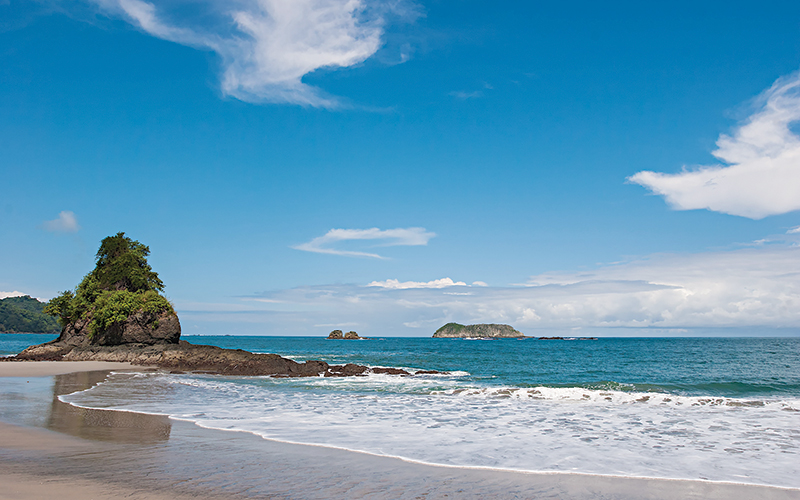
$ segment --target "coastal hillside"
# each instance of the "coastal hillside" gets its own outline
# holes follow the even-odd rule
[[[57,333],[61,330],[56,318],[43,312],[45,304],[29,296],[0,298],[0,333]]]
[[[515,338],[524,337],[524,335],[509,325],[501,324],[486,324],[464,325],[456,323],[448,323],[437,330],[433,335],[434,338]]]

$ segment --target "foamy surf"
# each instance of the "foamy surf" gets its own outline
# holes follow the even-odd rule
[[[440,465],[496,468],[526,471],[572,472],[686,479],[704,479],[800,487],[800,462],[798,455],[800,413],[797,400],[781,398],[719,398],[570,387],[510,387],[482,386],[465,374],[411,377],[372,375],[365,377],[284,379],[183,375],[118,373],[93,389],[61,397],[63,401],[79,406],[163,414],[215,429],[247,432],[278,441],[332,447]]]

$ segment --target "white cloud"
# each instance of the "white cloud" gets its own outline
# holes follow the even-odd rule
[[[16,297],[24,296],[29,295],[18,291],[8,292],[0,291],[0,299],[3,299],[11,297]]]
[[[796,227],[790,229],[785,233],[788,234],[799,234],[800,232],[800,226],[796,226]]]
[[[75,214],[71,211],[61,211],[56,219],[47,221],[44,222],[41,227],[45,230],[51,232],[55,232],[74,233],[79,231],[80,227],[78,224]]]
[[[309,252],[348,256],[384,259],[385,257],[375,253],[332,248],[331,245],[342,242],[371,240],[381,242],[378,246],[414,246],[427,245],[428,241],[436,234],[419,227],[382,230],[377,228],[363,229],[332,229],[322,236],[313,239],[309,242],[294,246],[292,248]]]
[[[453,91],[448,94],[460,100],[466,100],[480,97],[484,96],[482,91],[474,91],[470,92],[462,91]]]
[[[800,71],[778,80],[756,100],[758,108],[732,135],[721,135],[717,142],[718,149],[711,153],[728,165],[704,166],[696,170],[685,169],[681,173],[671,174],[643,171],[629,177],[629,181],[639,184],[664,197],[673,208],[680,210],[704,209],[756,219],[800,209],[800,138],[789,126],[800,120]]]
[[[379,287],[387,289],[400,289],[423,288],[433,288],[437,289],[455,286],[467,286],[465,282],[455,282],[450,278],[443,278],[426,282],[419,282],[411,281],[401,282],[396,279],[390,279],[383,281],[374,281],[368,284],[369,287]]]
[[[391,14],[411,19],[417,15],[415,7],[402,1],[376,0],[208,0],[196,2],[156,0],[151,3],[143,0],[89,0],[100,6],[105,13],[119,16],[153,36],[185,45],[214,51],[221,57],[223,66],[221,85],[223,93],[244,101],[299,104],[305,106],[332,108],[342,106],[339,100],[302,81],[303,77],[319,69],[351,67],[364,61],[377,52],[381,46],[387,17]]]

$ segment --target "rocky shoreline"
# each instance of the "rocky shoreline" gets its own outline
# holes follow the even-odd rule
[[[384,374],[406,376],[441,373],[433,370],[418,371],[413,374],[403,369],[395,368],[369,367],[355,364],[331,365],[323,361],[311,360],[301,363],[273,354],[258,354],[238,349],[226,349],[214,346],[192,344],[188,342],[150,344],[132,343],[110,346],[88,345],[70,345],[57,341],[30,347],[16,356],[2,359],[7,362],[22,361],[103,361],[128,362],[135,365],[154,366],[176,373],[187,372],[240,376],[311,377],[319,376],[332,377],[365,376],[371,374]]]

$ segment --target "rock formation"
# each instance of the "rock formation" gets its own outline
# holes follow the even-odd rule
[[[437,330],[433,335],[434,338],[517,338],[524,337],[524,334],[516,330],[511,326],[502,324],[486,324],[464,325],[456,323],[448,323]]]
[[[334,330],[328,335],[327,339],[343,339],[343,332],[340,330]]]
[[[363,339],[363,337],[360,337],[355,331],[351,331],[344,333],[340,330],[334,330],[328,335],[327,339],[346,339],[350,340],[355,339]]]

